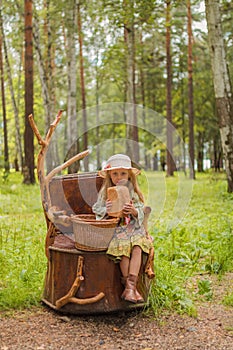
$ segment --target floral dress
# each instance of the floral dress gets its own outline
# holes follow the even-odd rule
[[[127,218],[121,218],[118,225],[115,230],[113,237],[108,246],[107,254],[116,262],[120,261],[122,256],[126,256],[130,258],[131,251],[134,246],[140,246],[143,252],[148,254],[152,244],[151,240],[147,237],[145,229],[143,225],[144,213],[143,211],[144,205],[139,199],[138,195],[132,190],[130,190],[130,196],[132,200],[134,205],[138,212],[138,217],[136,218],[131,215]],[[96,204],[93,205],[92,210],[96,215],[96,219],[100,220],[107,217],[105,201],[102,196],[100,191]]]

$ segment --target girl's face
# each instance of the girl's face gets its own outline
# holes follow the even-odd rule
[[[123,180],[123,182],[127,181],[129,177],[129,171],[127,169],[119,168],[118,169],[110,170],[110,177],[112,181],[113,184],[115,185],[119,184],[119,182]]]

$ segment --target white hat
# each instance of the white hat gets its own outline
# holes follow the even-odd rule
[[[103,169],[98,172],[101,177],[105,178],[106,176],[106,172],[110,170],[117,169],[127,169],[127,170],[131,169],[134,173],[136,175],[140,174],[140,170],[136,168],[132,167],[131,160],[127,155],[121,154],[117,154],[112,156],[107,160],[106,166]]]

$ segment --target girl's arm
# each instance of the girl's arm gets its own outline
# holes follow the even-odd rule
[[[102,193],[99,193],[97,201],[92,207],[92,210],[95,215],[96,215],[96,219],[99,220],[103,219],[107,213],[106,207],[106,203],[101,194]]]
[[[144,203],[142,203],[142,202],[138,200],[139,201],[134,201],[133,199],[133,202],[134,206],[138,213],[138,215],[136,219],[137,219],[140,226],[141,226],[144,218],[144,210],[143,212],[144,207]]]
[[[141,225],[143,221],[144,217],[144,210],[143,212],[144,204],[139,199],[138,195],[135,193],[133,193],[132,200],[131,202],[126,204],[123,209],[123,213],[126,215],[131,215],[137,220],[139,225]]]

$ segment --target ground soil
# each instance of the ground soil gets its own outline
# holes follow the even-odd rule
[[[197,302],[197,317],[190,317],[186,315],[170,314],[165,312],[156,319],[142,312],[119,313],[112,315],[86,316],[72,316],[59,314],[43,306],[29,310],[19,311],[13,313],[5,312],[0,313],[0,350],[21,350],[36,349],[69,350],[74,349],[83,350],[106,349],[113,350],[120,349],[135,350],[139,349],[150,350],[233,350],[233,308],[224,306],[221,302],[224,295],[232,290],[233,282],[233,274],[226,274],[221,282],[212,276],[212,283],[213,297],[211,301],[201,300]]]

